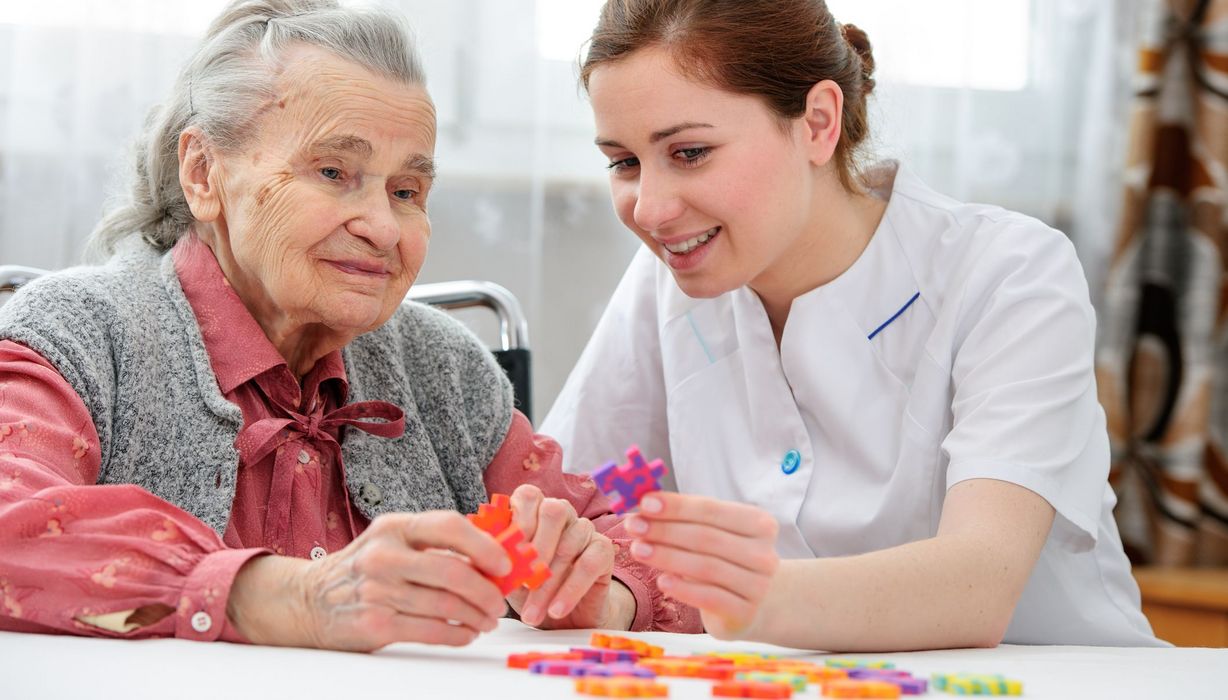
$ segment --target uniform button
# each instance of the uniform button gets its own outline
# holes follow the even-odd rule
[[[360,496],[364,503],[374,507],[382,502],[382,492],[376,484],[366,483],[361,487]]]
[[[193,629],[197,632],[202,634],[208,632],[212,626],[212,620],[210,615],[203,611],[199,611],[192,616],[190,621]]]
[[[310,456],[307,451],[301,450],[299,453],[297,458],[299,463],[303,464],[307,464],[310,460]]]
[[[781,463],[781,469],[784,474],[790,475],[797,471],[801,462],[801,454],[796,450],[789,450],[785,455]]]
[[[324,548],[319,546],[316,546],[311,549],[310,554],[311,559],[319,561],[318,560],[322,559],[327,556],[327,552]]]

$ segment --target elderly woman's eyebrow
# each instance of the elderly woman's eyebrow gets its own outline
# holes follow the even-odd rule
[[[312,144],[308,150],[311,154],[338,155],[353,155],[365,160],[371,157],[375,149],[369,141],[361,137],[353,135],[337,135],[322,139]],[[414,172],[428,178],[434,178],[436,174],[436,166],[433,158],[425,154],[415,153],[405,159],[402,163],[400,169],[404,171]]]

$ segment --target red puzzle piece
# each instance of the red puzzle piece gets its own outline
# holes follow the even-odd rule
[[[481,505],[477,513],[465,516],[478,527],[484,531],[496,537],[512,523],[512,515],[509,496],[503,494],[492,494],[490,503]]]

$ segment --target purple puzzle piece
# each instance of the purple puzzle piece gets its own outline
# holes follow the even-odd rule
[[[533,662],[529,667],[530,673],[548,675],[583,676],[588,669],[597,665],[592,661],[560,660],[544,660]]]
[[[631,677],[651,679],[656,678],[656,673],[647,668],[641,667],[633,663],[620,662],[593,666],[583,670],[581,675],[593,677]]]
[[[583,660],[603,663],[622,662],[635,662],[640,658],[640,654],[631,650],[616,650],[600,648],[576,647],[571,647],[570,652],[581,654]]]
[[[917,695],[926,693],[928,684],[925,679],[913,677],[910,673],[898,670],[882,669],[855,668],[848,670],[848,676],[855,679],[874,680],[892,683],[900,688],[901,694],[908,695]]]
[[[633,445],[626,451],[627,463],[620,465],[610,462],[594,471],[592,477],[597,486],[611,498],[611,510],[618,515],[637,506],[645,494],[660,489],[660,480],[665,474],[667,470],[662,460],[657,459],[647,464],[637,446]]]

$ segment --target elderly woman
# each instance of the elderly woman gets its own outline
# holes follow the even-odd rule
[[[621,524],[588,479],[561,474],[559,449],[512,408],[510,386],[483,346],[447,315],[402,301],[423,263],[431,230],[425,207],[434,176],[435,112],[405,26],[384,11],[342,9],[333,1],[271,0],[234,3],[217,19],[139,143],[131,201],[102,221],[91,243],[111,256],[104,265],[68,270],[29,284],[0,313],[0,630],[131,637],[159,636],[371,651],[398,640],[465,645],[505,613],[505,600],[490,579],[511,566],[501,546],[458,513],[474,511],[493,491],[511,492],[515,519],[554,573],[543,588],[506,598],[524,622],[535,626],[694,630],[698,615],[661,599],[651,570],[620,555]]]

